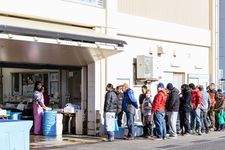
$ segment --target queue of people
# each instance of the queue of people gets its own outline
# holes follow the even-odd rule
[[[225,100],[221,89],[215,90],[215,84],[211,83],[206,89],[201,85],[189,84],[183,84],[180,88],[174,87],[172,83],[168,83],[165,87],[163,83],[158,83],[157,88],[157,94],[153,97],[151,96],[151,92],[145,84],[141,88],[142,93],[139,96],[139,103],[134,95],[134,91],[126,83],[113,89],[113,85],[109,83],[106,87],[106,92],[104,109],[105,123],[106,129],[108,132],[108,141],[114,141],[114,121],[117,117],[118,125],[121,128],[123,115],[125,113],[127,120],[126,124],[128,129],[128,136],[124,139],[130,140],[134,140],[134,121],[136,113],[136,109],[140,108],[141,114],[141,119],[143,126],[143,137],[157,140],[161,140],[169,138],[176,139],[178,134],[184,135],[194,134],[201,135],[204,133],[208,134],[211,131],[219,131],[224,130],[225,120]]]

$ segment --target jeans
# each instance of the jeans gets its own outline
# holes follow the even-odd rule
[[[152,116],[150,115],[146,115],[148,116],[144,116],[143,121],[144,121],[143,124],[144,125],[143,128],[144,136],[153,136],[153,131],[152,118],[151,120]]]
[[[114,141],[114,137],[115,133],[110,131],[108,133],[108,140],[110,141]]]
[[[167,112],[168,114],[168,120],[169,132],[170,136],[174,136],[173,137],[177,136],[177,129],[176,125],[177,121],[178,112]]]
[[[190,112],[180,111],[180,127],[181,129],[183,134],[190,133]],[[184,128],[184,132],[183,130]]]
[[[201,120],[202,126],[202,130],[205,130],[207,133],[209,129],[207,128],[209,128],[209,124],[207,118],[207,110],[203,109],[201,109]]]
[[[166,131],[165,116],[165,112],[163,111],[156,111],[154,114],[154,119],[156,130],[155,129],[157,138],[162,138],[160,139],[165,138],[166,138]]]
[[[200,132],[201,130],[201,124],[200,113],[200,109],[198,108],[194,109],[191,111],[191,129],[195,131],[197,128]]]
[[[126,113],[127,120],[128,132],[128,137],[134,137],[134,114],[127,112]]]
[[[210,120],[211,124],[211,128],[215,128],[215,114],[214,107],[211,106],[209,112],[208,113]]]

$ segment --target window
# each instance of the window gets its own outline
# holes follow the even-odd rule
[[[13,73],[12,76],[12,84],[13,86],[12,91],[12,95],[20,95],[20,74],[18,73]]]
[[[104,8],[104,1],[106,0],[63,0],[65,1],[74,2],[78,2],[84,4],[90,5],[95,7]]]

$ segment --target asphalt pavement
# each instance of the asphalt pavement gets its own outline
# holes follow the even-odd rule
[[[225,132],[212,132],[208,134],[204,134],[200,136],[196,135],[182,136],[178,136],[178,138],[177,139],[155,140],[147,139],[139,137],[134,140],[122,140],[118,139],[113,142],[104,142],[101,140],[95,140],[95,142],[78,143],[60,146],[58,146],[42,148],[43,150],[46,149],[51,150],[49,149],[60,150],[123,150],[175,150],[225,150]]]

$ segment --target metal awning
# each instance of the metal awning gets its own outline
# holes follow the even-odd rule
[[[83,66],[94,62],[98,60],[106,58],[114,54],[121,52],[126,42],[118,39],[101,34],[90,29],[85,29],[74,27],[67,27],[63,25],[58,25],[47,23],[40,23],[36,21],[31,21],[22,19],[18,19],[0,16],[0,63],[20,63],[24,64],[28,63],[33,64],[48,64],[55,65],[78,66]],[[14,21],[19,21],[17,25],[13,25]]]

